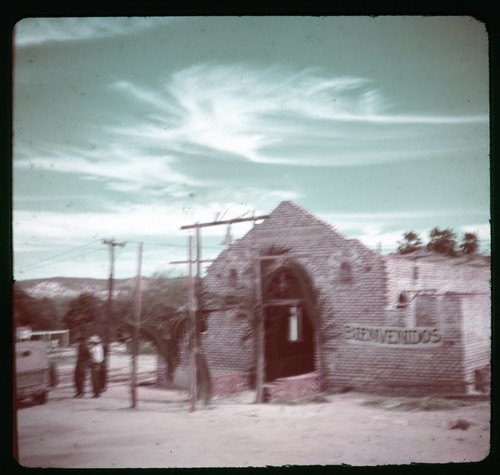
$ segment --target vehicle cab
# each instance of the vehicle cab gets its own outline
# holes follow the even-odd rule
[[[15,344],[16,393],[17,401],[31,399],[38,404],[44,404],[47,400],[48,395],[50,388],[56,385],[55,365],[49,359],[47,344],[42,341],[20,341]]]

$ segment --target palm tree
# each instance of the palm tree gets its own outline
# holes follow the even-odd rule
[[[412,231],[408,231],[403,234],[403,239],[397,243],[399,244],[397,251],[400,254],[407,254],[415,252],[422,248],[422,242],[418,234]]]
[[[427,245],[427,249],[434,252],[448,256],[453,257],[457,255],[456,246],[456,238],[455,234],[452,229],[447,229],[441,230],[436,227],[430,231],[429,235],[430,239]]]
[[[185,307],[178,309],[170,307],[164,307],[163,321],[150,319],[140,321],[139,332],[140,336],[154,344],[159,354],[164,360],[166,367],[167,384],[171,384],[176,370],[180,363],[181,350],[185,342],[189,339],[190,325],[188,312]],[[196,355],[197,381],[197,392],[199,399],[203,398],[204,402],[208,404],[211,397],[211,378],[207,362],[203,352],[197,350]],[[128,319],[123,322],[128,326],[130,332],[135,324]],[[197,336],[199,342],[199,327]]]
[[[471,232],[466,232],[463,236],[462,241],[460,245],[460,254],[469,255],[476,254],[478,250],[479,246],[479,240],[476,234]]]
[[[181,360],[181,351],[186,341],[190,341],[189,337],[190,329],[189,315],[186,303],[186,284],[185,279],[177,279],[162,275],[155,275],[142,295],[143,302],[139,330],[139,335],[154,344],[159,354],[164,360],[166,367],[167,384],[171,384]],[[211,382],[207,363],[203,351],[197,351],[196,356],[198,391],[198,396],[208,403],[211,396]],[[130,335],[134,327],[132,316],[128,315],[122,319]],[[201,328],[196,328],[198,342]]]
[[[63,318],[63,322],[66,327],[70,329],[70,335],[73,334],[73,338],[78,334],[83,334],[88,336],[91,332],[104,334],[103,322],[101,318],[103,305],[100,299],[93,294],[88,292],[84,292],[77,297],[71,300],[69,307]]]

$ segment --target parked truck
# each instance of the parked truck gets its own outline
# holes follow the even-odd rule
[[[28,399],[32,399],[36,404],[44,404],[47,400],[50,389],[57,385],[57,373],[55,364],[50,361],[47,345],[44,341],[21,341],[15,343],[15,362],[16,378],[15,382],[17,402]]]

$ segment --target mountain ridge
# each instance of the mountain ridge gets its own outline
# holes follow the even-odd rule
[[[13,283],[33,298],[74,298],[83,293],[91,293],[103,300],[107,298],[109,293],[109,279],[86,278],[72,277],[54,277],[48,278],[29,279],[17,281]],[[130,278],[113,279],[113,295],[116,296],[133,291],[136,279],[134,276]],[[147,277],[142,277],[142,282],[151,280]]]

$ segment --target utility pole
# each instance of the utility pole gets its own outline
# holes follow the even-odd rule
[[[200,257],[199,232],[197,228],[196,239],[197,237],[196,248],[196,260],[193,260],[193,240],[192,235],[188,236],[188,260],[180,261],[172,261],[171,264],[188,264],[188,317],[189,339],[189,349],[190,353],[189,360],[190,385],[191,407],[191,411],[195,410],[198,396],[197,391],[197,354],[198,350],[197,346],[196,323],[198,307],[197,295],[198,295],[199,284],[193,274],[193,264],[196,264],[196,274],[198,275],[202,261]]]
[[[141,275],[143,243],[139,243],[138,256],[137,273],[135,287],[134,314],[133,339],[132,342],[132,366],[131,389],[131,407],[136,409],[137,403],[136,389],[137,387],[137,364],[139,337],[139,329],[141,317],[142,291],[141,289],[142,279]]]
[[[196,407],[197,395],[197,358],[196,351],[197,353],[196,340],[196,314],[197,310],[196,297],[196,285],[193,274],[192,243],[192,236],[189,236],[188,241],[189,272],[188,289],[188,307],[189,317],[190,339],[190,382],[191,404],[191,411],[194,411]]]
[[[114,272],[114,247],[124,247],[126,243],[118,243],[113,239],[111,240],[103,240],[103,244],[108,245],[110,252],[110,268],[109,285],[108,294],[107,315],[107,319],[105,341],[104,349],[105,359],[105,376],[104,389],[107,385],[108,374],[109,368],[109,359],[110,345],[111,333],[112,311],[113,288]]]
[[[171,264],[183,264],[187,263],[189,265],[188,290],[188,310],[190,334],[190,363],[189,361],[190,372],[191,411],[195,410],[198,397],[198,383],[197,372],[198,346],[197,323],[201,299],[201,264],[204,262],[212,262],[212,259],[206,260],[201,260],[201,239],[199,227],[197,224],[193,226],[196,230],[195,239],[195,248],[196,256],[193,261],[193,248],[192,235],[188,239],[188,261],[172,261]],[[193,273],[193,264],[195,264],[195,270]]]
[[[196,299],[199,295],[201,272],[200,267],[201,261],[201,247],[200,228],[206,227],[252,221],[255,224],[257,220],[265,219],[269,217],[268,215],[256,216],[245,218],[241,217],[227,220],[215,221],[182,226],[180,230],[195,229],[196,235],[196,288],[192,273],[192,246],[191,235],[189,239],[189,281],[188,292],[190,297],[189,302],[192,298],[193,304],[189,304],[190,310],[190,319],[192,328],[194,328],[194,333],[191,340],[191,383],[195,385],[191,387],[192,402],[191,409],[195,410],[195,402],[197,398],[196,387],[197,382],[196,375],[197,370],[196,361],[198,349],[198,345],[196,333],[196,319],[198,312]],[[262,402],[263,398],[264,364],[264,320],[262,308],[262,288],[260,270],[260,260],[256,255],[255,260],[255,288],[256,296],[258,325],[257,334],[257,402]]]
[[[195,364],[194,370],[195,378],[195,382],[194,391],[195,401],[197,400],[199,395],[197,390],[198,384],[198,368],[199,350],[198,331],[200,310],[202,306],[201,287],[201,236],[199,227],[195,227],[195,232],[195,259],[196,265],[195,269],[194,290],[194,303],[195,301],[193,316],[194,314],[193,327],[193,343],[194,347],[193,349]]]
[[[257,323],[256,346],[256,403],[262,403],[264,399],[265,365],[265,327],[264,323],[265,319],[263,309],[262,283],[261,266],[261,259],[259,259],[259,249],[256,243],[256,236],[252,236],[252,250],[254,261],[254,289],[255,307]],[[255,228],[255,219],[254,221],[254,230]]]

